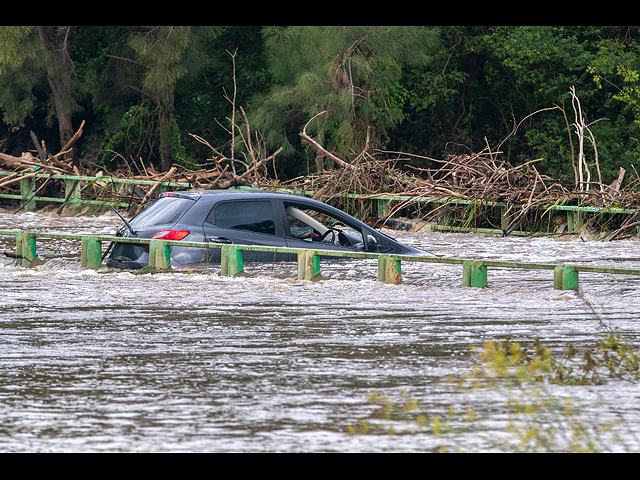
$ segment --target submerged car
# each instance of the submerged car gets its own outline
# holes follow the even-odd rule
[[[360,251],[395,254],[422,255],[426,253],[402,244],[338,209],[318,201],[294,195],[254,190],[210,190],[167,193],[163,194],[134,218],[118,230],[117,236],[127,237],[250,245],[349,251]],[[144,244],[115,243],[106,265],[113,268],[136,269],[149,265],[149,246]],[[219,263],[221,259],[220,248],[203,248],[171,246],[171,265],[191,266],[196,264]],[[296,261],[296,254],[264,252],[244,251],[244,262]]]

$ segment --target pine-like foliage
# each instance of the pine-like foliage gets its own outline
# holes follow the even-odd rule
[[[371,145],[380,146],[386,129],[402,119],[402,108],[406,94],[399,82],[403,67],[425,64],[434,39],[432,32],[425,27],[379,26],[294,26],[264,28],[265,48],[268,56],[269,70],[276,84],[269,94],[261,98],[251,120],[251,126],[265,132],[268,143],[273,146],[284,146],[284,155],[294,152],[292,141],[307,121],[325,109],[327,114],[309,126],[308,133],[315,135],[329,149],[344,154],[362,149],[369,129]]]
[[[0,29],[0,105],[3,115],[3,121],[8,124],[17,124],[31,113],[35,105],[36,100],[32,90],[35,85],[43,80],[45,69],[45,58],[35,33],[35,26],[5,26]]]
[[[146,31],[139,32],[132,35],[129,41],[129,45],[135,52],[136,60],[147,67],[143,82],[143,87],[152,94],[161,97],[165,96],[172,92],[178,80],[187,75],[188,69],[183,59],[193,40],[191,26],[155,26]]]

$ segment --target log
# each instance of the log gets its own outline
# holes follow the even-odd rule
[[[621,235],[621,233],[631,228],[640,226],[640,221],[638,221],[622,226],[622,227],[613,233],[609,239],[609,241],[613,241],[614,240]]]
[[[365,223],[373,228],[386,228],[394,230],[398,230],[409,231],[413,227],[411,224],[395,220],[392,220],[387,217],[382,218],[378,217],[368,217],[365,222]]]
[[[40,167],[43,171],[48,170],[58,173],[64,174],[68,172],[60,168],[50,165],[45,164],[39,161],[29,152],[23,152],[21,157],[16,157],[8,154],[0,153],[0,162],[12,169],[15,169],[29,167]]]
[[[46,155],[41,146],[35,133],[31,130],[30,133],[31,139],[35,146],[38,153],[40,159],[43,163],[47,164],[46,157]]]
[[[12,183],[20,181],[24,179],[33,177],[38,173],[30,173],[32,174],[25,175],[21,177],[8,179],[11,177],[13,177],[13,175],[9,177],[7,177],[4,181],[0,182],[0,187],[3,187]]]
[[[10,168],[13,169],[24,167],[24,164],[21,157],[16,157],[4,153],[0,153],[0,162]]]
[[[85,120],[83,120],[80,127],[72,137],[67,143],[61,150],[61,152],[68,152],[73,146],[82,134],[83,128],[85,124]]]

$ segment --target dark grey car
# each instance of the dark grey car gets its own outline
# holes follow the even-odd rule
[[[163,194],[154,202],[118,231],[118,236],[129,237],[252,245],[258,245],[350,251],[364,251],[395,254],[421,255],[426,253],[402,244],[370,227],[344,212],[318,201],[293,195],[252,190],[211,190]],[[117,268],[137,269],[149,265],[149,248],[143,244],[116,243],[106,265]],[[220,262],[220,249],[215,248],[207,249],[171,246],[171,265],[189,265]],[[274,259],[274,253],[244,251],[244,262],[296,261],[296,254],[279,253]]]

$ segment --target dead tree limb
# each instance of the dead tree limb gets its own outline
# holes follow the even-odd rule
[[[316,148],[320,152],[333,160],[341,166],[345,168],[350,169],[355,171],[356,167],[346,162],[335,155],[328,151],[319,144],[314,140],[306,133],[306,129],[309,124],[317,117],[327,112],[326,111],[322,111],[310,119],[304,127],[302,132],[300,132],[300,136],[307,142]]]
[[[141,203],[138,208],[138,213],[143,207],[147,201],[152,195],[158,187],[162,185],[168,178],[176,172],[176,167],[174,166],[150,189],[144,197]]]
[[[47,161],[46,155],[35,133],[31,130],[30,133],[31,138],[33,143],[36,148],[40,160],[45,164],[49,163]]]

